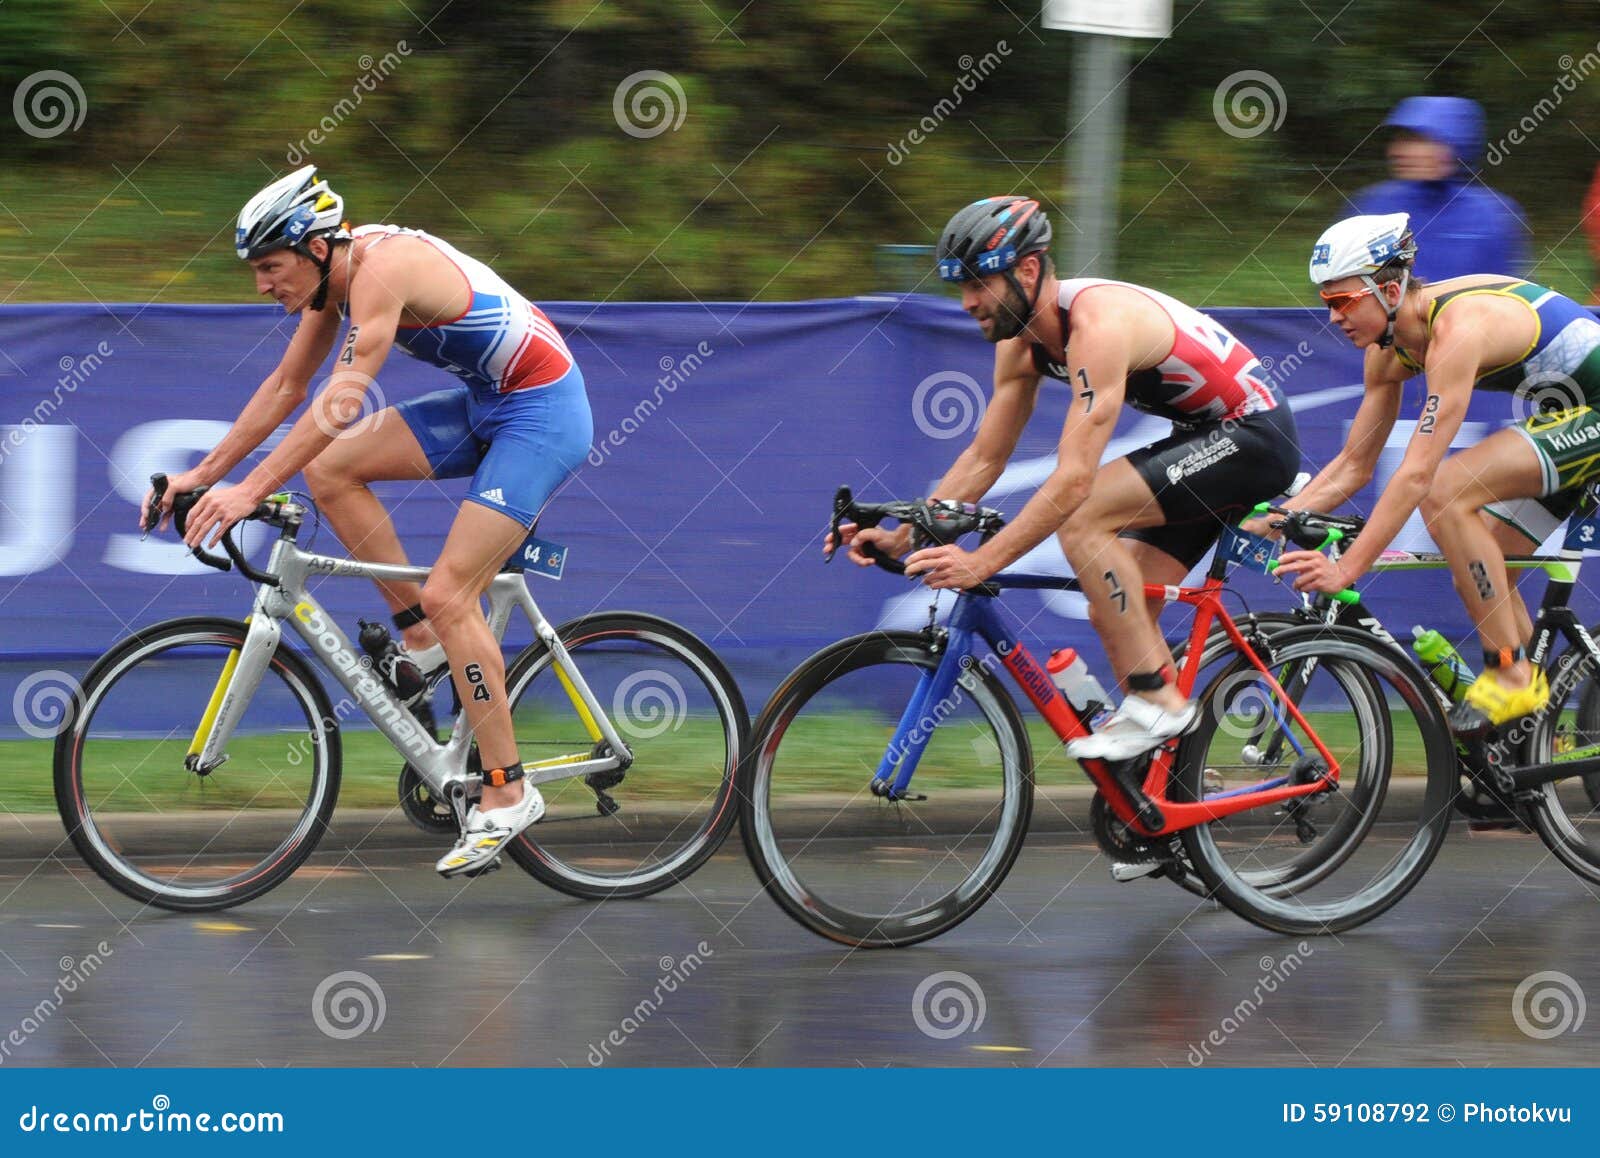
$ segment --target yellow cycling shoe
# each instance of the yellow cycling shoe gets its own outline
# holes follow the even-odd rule
[[[1540,711],[1549,703],[1551,694],[1547,678],[1543,670],[1535,668],[1529,685],[1518,688],[1507,688],[1487,673],[1478,677],[1468,689],[1463,700],[1450,714],[1450,725],[1457,733],[1469,733],[1500,725]]]

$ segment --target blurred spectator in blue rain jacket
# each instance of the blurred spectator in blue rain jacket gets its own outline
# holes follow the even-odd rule
[[[1485,128],[1484,114],[1477,102],[1461,97],[1419,96],[1404,99],[1385,122],[1394,132],[1386,150],[1391,179],[1363,190],[1354,197],[1356,214],[1409,213],[1418,244],[1415,273],[1434,281],[1467,274],[1493,273],[1524,277],[1529,273],[1527,229],[1518,203],[1476,181],[1474,167],[1483,151]]]

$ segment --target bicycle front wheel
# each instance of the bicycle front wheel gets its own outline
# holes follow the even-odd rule
[[[247,628],[237,621],[193,617],[147,627],[112,648],[91,670],[55,747],[54,782],[58,808],[72,842],[87,863],[111,886],[143,903],[178,911],[215,911],[256,898],[288,878],[314,850],[334,809],[340,781],[340,738],[335,711],[307,663],[287,648],[278,647],[227,746],[225,763],[205,775],[187,770],[184,761],[224,677],[243,648]]]
[[[1397,650],[1374,643],[1365,633],[1341,627],[1313,626],[1286,630],[1271,638],[1269,667],[1292,694],[1309,728],[1295,722],[1279,695],[1242,656],[1214,678],[1200,697],[1201,719],[1179,749],[1173,795],[1177,799],[1202,800],[1273,781],[1310,782],[1324,765],[1314,739],[1319,739],[1340,766],[1338,788],[1291,804],[1253,809],[1183,831],[1183,843],[1188,859],[1214,896],[1244,918],[1269,929],[1294,935],[1342,931],[1373,919],[1397,902],[1421,879],[1447,835],[1456,783],[1456,758],[1448,729],[1426,677]]]
[[[508,846],[510,857],[538,880],[564,893],[588,899],[643,897],[681,881],[715,853],[738,817],[734,799],[738,768],[749,743],[750,723],[740,689],[714,651],[687,629],[648,614],[622,612],[588,615],[556,629],[581,676],[634,756],[626,771],[554,780],[538,785],[548,805],[544,818]],[[518,748],[525,765],[535,764],[542,754],[580,753],[594,743],[585,712],[579,713],[547,646],[536,642],[515,659],[506,678]]]
[[[876,631],[838,643],[809,658],[779,686],[757,723],[740,811],[746,850],[763,886],[785,912],[812,932],[857,948],[904,946],[939,935],[973,914],[993,894],[1012,867],[1025,838],[1033,797],[1033,765],[1026,732],[1012,700],[984,664],[967,665],[949,696],[912,711],[913,695],[943,658],[921,634]],[[874,793],[872,783],[895,742],[903,724],[910,744],[927,740],[905,799],[892,802]]]

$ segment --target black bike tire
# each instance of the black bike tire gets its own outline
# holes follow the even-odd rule
[[[835,643],[806,659],[775,690],[756,723],[740,801],[741,829],[746,853],[761,885],[785,913],[810,931],[835,942],[858,948],[899,948],[942,935],[972,915],[992,896],[1010,872],[1026,838],[1033,801],[1034,780],[1031,747],[1020,712],[1001,682],[982,664],[967,669],[983,692],[974,694],[975,701],[987,696],[1008,732],[1013,754],[1018,802],[1010,823],[997,830],[999,849],[982,879],[954,891],[952,903],[936,902],[888,922],[882,917],[852,912],[809,891],[787,864],[773,832],[769,810],[768,771],[786,729],[806,702],[835,679],[879,663],[913,663],[932,670],[941,659],[922,634],[908,631],[870,632]],[[1003,742],[998,745],[1003,763],[1007,749]]]
[[[342,741],[334,708],[312,667],[298,653],[280,645],[267,668],[298,680],[312,711],[311,722],[321,728],[312,749],[323,752],[324,791],[310,823],[291,847],[278,849],[278,858],[257,876],[217,897],[189,896],[153,888],[143,883],[143,875],[126,869],[97,836],[97,829],[84,821],[86,813],[79,790],[77,761],[85,732],[93,723],[92,707],[104,682],[139,664],[124,666],[125,657],[169,638],[204,637],[204,642],[236,642],[242,648],[248,628],[241,622],[218,617],[187,617],[165,621],[141,629],[114,645],[90,668],[69,708],[69,714],[56,738],[53,763],[54,790],[60,816],[78,854],[107,884],[141,903],[176,912],[215,912],[243,904],[272,890],[293,874],[314,851],[325,834],[339,794],[342,765]]]
[[[1377,682],[1396,688],[1416,718],[1423,738],[1427,771],[1421,822],[1392,868],[1353,897],[1334,903],[1306,904],[1289,891],[1280,897],[1252,887],[1218,855],[1207,824],[1182,831],[1184,852],[1213,895],[1238,915],[1264,928],[1293,936],[1339,932],[1373,920],[1402,899],[1424,876],[1448,834],[1452,803],[1458,787],[1455,752],[1447,723],[1423,672],[1392,648],[1355,629],[1317,625],[1282,633],[1273,639],[1279,662],[1293,661],[1295,651],[1316,648],[1323,663],[1333,658],[1373,669]],[[1201,785],[1204,753],[1195,743],[1181,744],[1174,777],[1174,789],[1196,798]],[[1225,670],[1201,695],[1202,710],[1213,688],[1228,674]],[[1382,794],[1378,796],[1373,807],[1381,806]]]
[[[739,770],[750,744],[751,722],[739,685],[715,651],[688,629],[663,618],[639,612],[596,612],[557,626],[557,636],[569,650],[598,638],[615,639],[633,636],[678,648],[717,699],[727,741],[727,758],[721,785],[708,813],[677,855],[656,865],[636,879],[621,877],[598,877],[578,871],[538,841],[538,825],[526,830],[506,848],[512,860],[540,882],[567,895],[592,900],[639,898],[652,895],[684,880],[718,851],[737,819],[736,797],[739,793]],[[516,657],[507,672],[507,694],[513,708],[524,682],[547,664],[550,650],[543,642],[534,642]]]
[[[1573,827],[1557,796],[1557,782],[1544,785],[1524,796],[1524,808],[1534,830],[1556,858],[1582,878],[1600,884],[1600,848],[1589,844]],[[1547,668],[1555,673],[1551,681],[1551,706],[1537,718],[1528,740],[1520,749],[1521,758],[1531,764],[1549,760],[1553,750],[1553,730],[1559,721],[1561,707],[1580,685],[1587,685],[1580,701],[1580,713],[1600,674],[1591,659],[1582,652],[1572,650],[1564,653],[1559,661]],[[1585,776],[1586,796],[1590,788]]]

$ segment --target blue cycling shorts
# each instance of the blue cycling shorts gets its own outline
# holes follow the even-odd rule
[[[495,395],[480,394],[465,386],[437,391],[396,405],[393,409],[405,420],[425,453],[436,479],[471,476],[469,499],[531,526],[551,495],[588,454],[593,436],[592,417],[581,372],[576,366],[552,384]]]

